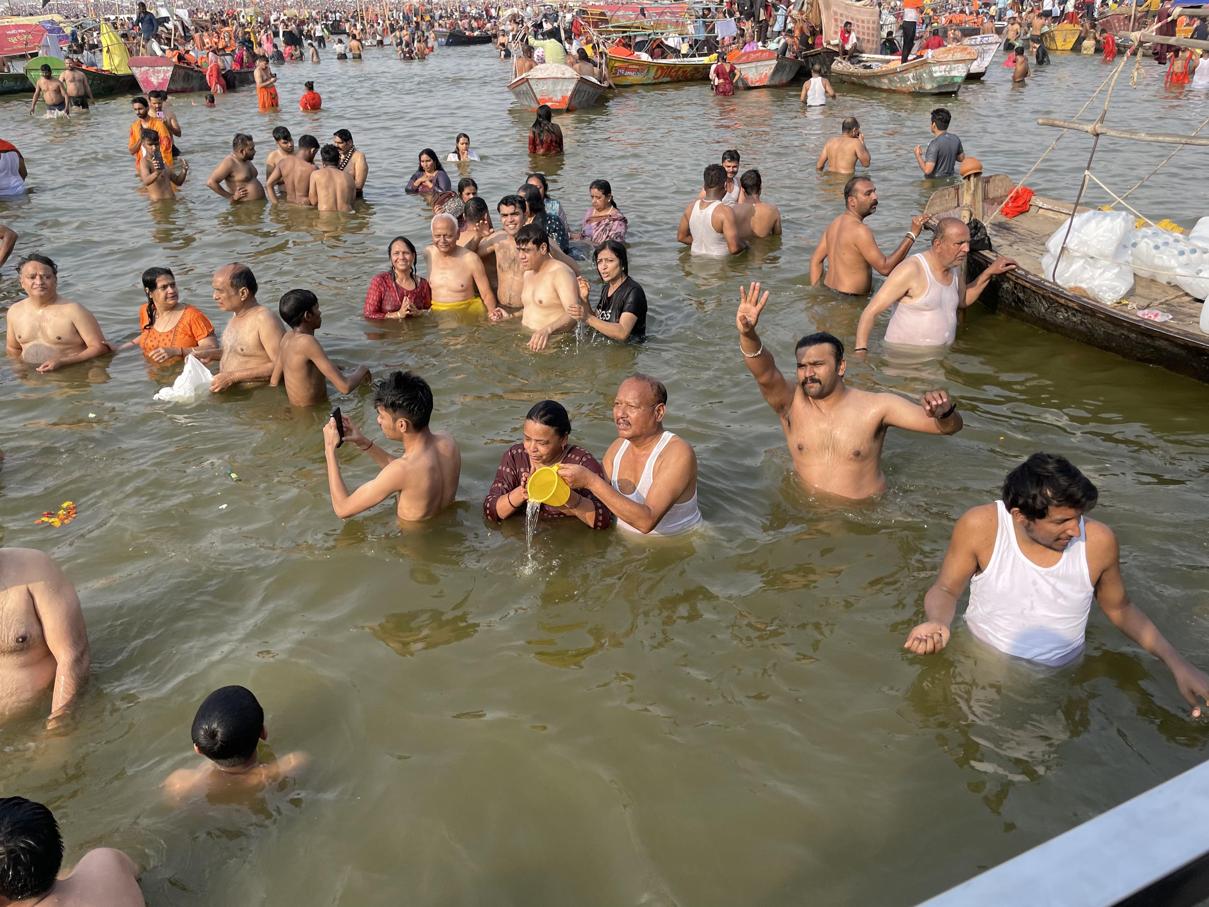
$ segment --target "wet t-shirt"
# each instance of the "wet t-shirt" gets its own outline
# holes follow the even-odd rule
[[[958,155],[965,154],[960,138],[947,132],[935,137],[929,144],[925,153],[925,162],[935,162],[935,167],[931,175],[934,178],[953,177]]]
[[[602,287],[598,305],[597,317],[606,322],[619,323],[622,314],[629,312],[635,315],[637,320],[628,339],[636,341],[645,340],[646,326],[647,302],[643,288],[628,275],[614,293],[609,297],[607,286]]]

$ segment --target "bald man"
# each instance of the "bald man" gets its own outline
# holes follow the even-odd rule
[[[476,312],[485,307],[491,321],[507,319],[508,314],[498,306],[482,261],[476,252],[457,245],[459,230],[457,219],[450,214],[439,213],[434,216],[431,224],[432,244],[425,249],[428,266],[428,280],[432,293],[432,312]]]
[[[269,381],[273,374],[284,327],[278,315],[257,302],[258,284],[250,268],[240,263],[233,263],[217,270],[212,280],[213,298],[221,310],[231,313],[231,319],[223,333],[220,369],[211,384],[211,392],[223,392],[235,384],[246,385]]]
[[[896,306],[885,334],[886,344],[907,348],[945,348],[955,340],[958,310],[970,306],[978,299],[993,277],[1017,266],[1012,259],[1000,255],[980,275],[974,283],[967,285],[964,267],[969,250],[970,238],[968,227],[957,218],[943,218],[937,223],[931,247],[898,265],[866,306],[858,323],[854,353],[866,352],[873,325],[880,314],[891,307]]]

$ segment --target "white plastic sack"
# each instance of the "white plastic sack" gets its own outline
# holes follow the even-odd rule
[[[1204,299],[1209,288],[1206,277],[1209,273],[1209,249],[1191,242],[1189,238],[1153,227],[1146,227],[1137,231],[1131,252],[1131,260],[1136,274],[1140,277],[1148,277],[1168,285],[1179,286],[1195,298]]]
[[[1129,264],[1103,261],[1072,253],[1068,247],[1062,256],[1055,275],[1054,265],[1057,258],[1056,253],[1047,252],[1042,258],[1042,277],[1068,289],[1079,287],[1101,302],[1108,304],[1114,303],[1126,296],[1133,286],[1133,271]]]
[[[1199,219],[1188,235],[1188,239],[1193,243],[1203,247],[1209,247],[1209,216]]]
[[[155,394],[153,400],[180,403],[194,403],[202,396],[208,395],[213,376],[203,363],[192,354],[186,358],[182,372],[171,387],[164,387]]]
[[[1067,237],[1068,224],[1065,220],[1047,242],[1047,251],[1052,255],[1056,256],[1066,236],[1066,242],[1063,260],[1069,252],[1089,258],[1108,262],[1127,263],[1129,259],[1129,244],[1133,236],[1133,216],[1127,212],[1086,211],[1076,215]]]

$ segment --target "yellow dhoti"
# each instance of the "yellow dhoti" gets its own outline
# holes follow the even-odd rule
[[[481,298],[477,295],[469,299],[458,302],[441,302],[433,301],[431,304],[431,310],[435,312],[469,312],[474,311],[479,307],[485,307]]]

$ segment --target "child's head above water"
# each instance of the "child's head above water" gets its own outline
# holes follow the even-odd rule
[[[255,759],[258,743],[264,734],[264,711],[254,694],[243,686],[232,685],[221,688],[208,695],[197,711],[192,726],[192,739],[197,752],[224,768],[235,768],[251,762]]]
[[[306,317],[307,313],[316,309],[319,303],[315,294],[309,290],[301,289],[294,289],[285,293],[281,298],[279,304],[279,314],[283,321],[291,328],[296,328],[300,326]]]

